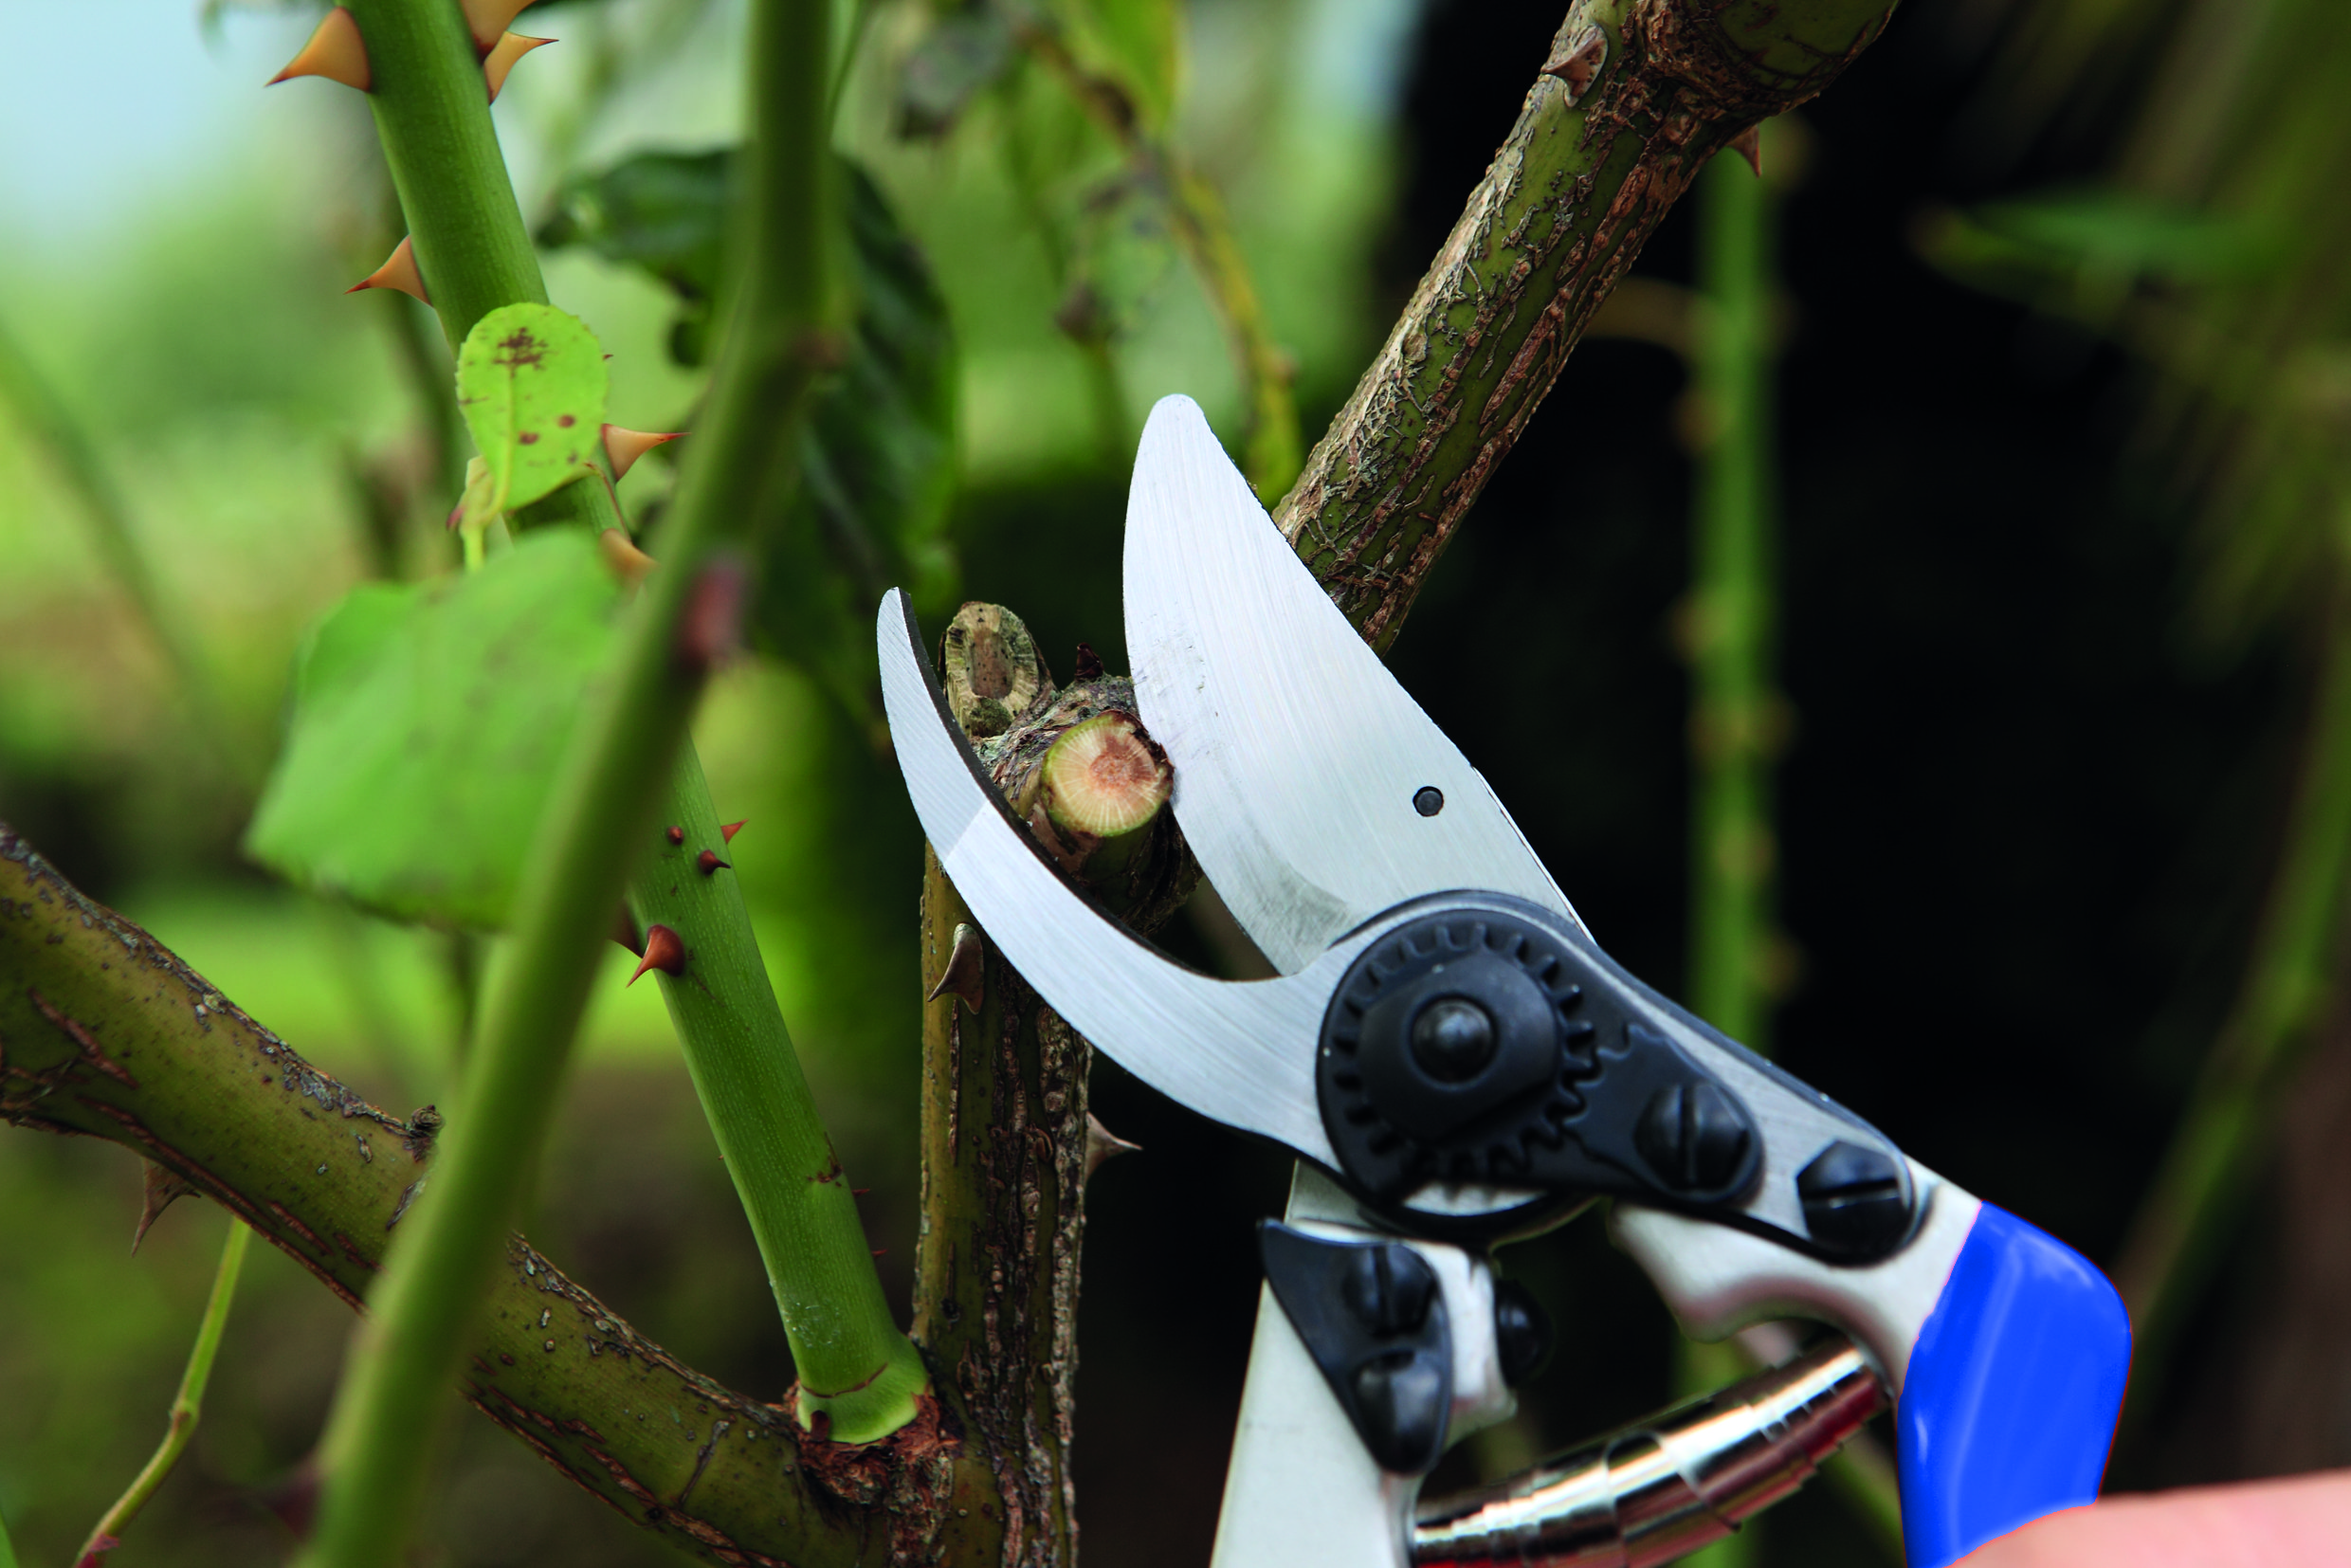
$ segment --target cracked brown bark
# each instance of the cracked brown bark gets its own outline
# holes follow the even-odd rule
[[[1555,37],[1548,71],[1531,87],[1518,120],[1370,368],[1274,514],[1279,527],[1371,645],[1387,648],[1439,556],[1552,385],[1600,303],[1707,158],[1748,127],[1813,98],[1879,33],[1893,7],[1878,0],[1578,0]],[[1595,34],[1604,49],[1595,72],[1589,67]]]
[[[942,1561],[1024,1568],[1066,1568],[1078,1556],[1071,1459],[1077,1349],[1075,1333],[1087,1143],[1090,1048],[990,946],[976,1012],[941,985],[960,925],[976,923],[926,848],[922,905],[922,987],[926,994],[922,1087],[922,1190],[913,1337],[931,1356],[942,1396],[965,1425],[969,1438],[953,1511],[941,1534]],[[1132,684],[1122,678],[1093,679],[1058,691],[1020,620],[996,606],[968,605],[946,631],[948,699],[1007,797],[1019,799],[1056,736],[1105,710],[1133,710]],[[1165,921],[1196,880],[1169,812],[1159,812],[1145,843],[1094,891],[1142,930]],[[1015,690],[1030,696],[1024,710],[1006,714],[999,700]]]
[[[115,1140],[229,1210],[358,1309],[391,1235],[429,1173],[437,1112],[392,1115],[312,1066],[139,928],[82,895],[0,824],[0,1118],[17,1125]],[[680,1363],[515,1236],[490,1290],[463,1386],[476,1407],[580,1485],[690,1554],[724,1564],[797,1565],[928,1561],[956,1447],[933,1410],[887,1444],[849,1450],[800,1432],[785,1408],[729,1390]]]

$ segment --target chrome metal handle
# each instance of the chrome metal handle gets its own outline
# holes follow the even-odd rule
[[[1416,1568],[1647,1568],[1677,1559],[1728,1534],[1748,1517],[1796,1490],[1886,1403],[1886,1392],[1859,1348],[1834,1334],[1793,1361],[1717,1393],[1640,1420],[1512,1479],[1421,1504],[1411,1555]]]

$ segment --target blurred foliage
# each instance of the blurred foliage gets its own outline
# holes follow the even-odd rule
[[[947,308],[925,262],[866,171],[846,158],[840,166],[852,254],[850,283],[856,306],[844,361],[817,394],[798,455],[802,483],[770,535],[753,621],[762,647],[817,671],[854,711],[871,712],[874,681],[869,606],[890,586],[904,587],[928,614],[952,609],[957,572],[944,532],[953,488],[957,366]],[[671,332],[670,353],[683,365],[702,363],[726,250],[725,221],[736,152],[725,149],[698,155],[645,154],[567,184],[556,214],[538,232],[541,245],[587,246],[605,258],[642,268],[676,292],[683,308]]]
[[[2340,196],[2342,171],[2351,156],[2351,11],[2324,0],[2182,0],[2160,8],[2071,0],[2020,9],[2011,21],[2004,64],[1977,114],[2013,148],[2073,130],[2091,114],[2121,119],[2102,184],[1931,218],[1921,236],[1928,257],[1962,277],[2072,320],[2126,347],[2156,377],[2141,437],[2205,502],[2212,564],[2199,588],[2202,630],[2236,646],[2269,618],[2321,611],[2342,570],[2342,509],[2351,498],[2351,271],[2341,264],[2351,231]]]
[[[700,154],[641,153],[599,173],[575,175],[557,193],[556,211],[538,229],[536,240],[544,247],[584,246],[608,261],[639,267],[672,290],[683,306],[671,329],[669,353],[681,366],[702,366],[725,253],[724,221],[736,152],[729,148]]]
[[[248,853],[296,884],[394,918],[490,930],[502,928],[586,688],[610,657],[620,589],[593,541],[579,533],[535,532],[482,570],[421,584],[358,587],[313,629],[297,659],[285,745],[246,836]]]
[[[2143,369],[2140,450],[2201,508],[2204,529],[2194,591],[2197,642],[2226,659],[2287,632],[2305,671],[2292,786],[2233,1004],[2218,1024],[2165,1156],[2111,1267],[2139,1335],[2130,1434],[2144,1433],[2172,1377],[2176,1350],[2239,1243],[2243,1218],[2280,1156],[2274,1130],[2312,1051],[2322,1047],[2344,992],[2346,884],[2351,884],[2351,283],[2340,173],[2351,151],[2351,12],[2323,0],[2179,0],[2166,7],[2113,7],[2101,0],[2065,0],[2011,16],[2004,60],[1977,113],[2005,152],[2087,141],[2088,124],[2109,126],[2100,184],[1935,215],[1921,228],[1922,248],[1941,267],[2115,343]],[[2342,1272],[2326,1249],[2285,1265],[2271,1315],[2281,1322],[2351,1309],[2327,1282]],[[2351,1335],[2315,1353],[2351,1377]]]

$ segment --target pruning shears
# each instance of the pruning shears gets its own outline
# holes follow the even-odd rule
[[[1208,880],[1280,975],[1237,983],[1195,974],[1116,925],[1066,880],[992,785],[948,712],[913,612],[896,590],[882,601],[877,636],[889,726],[913,803],[946,872],[998,948],[1066,1021],[1144,1082],[1207,1117],[1291,1149],[1300,1160],[1285,1218],[1260,1227],[1267,1278],[1214,1553],[1217,1566],[1662,1562],[1710,1539],[1806,1473],[1831,1429],[1893,1401],[1906,1555],[1912,1568],[1940,1568],[2017,1525],[2096,1496],[2123,1395],[2131,1340],[2122,1303],[2103,1274],[2066,1246],[1908,1158],[1884,1133],[1641,983],[1604,954],[1484,779],[1394,679],[1283,538],[1189,398],[1161,400],[1143,431],[1128,501],[1123,568],[1127,639],[1140,720],[1174,769],[1173,811]],[[1543,1354],[1541,1311],[1488,1263],[1490,1246],[1558,1223],[1603,1196],[1613,1239],[1644,1267],[1687,1334],[1713,1340],[1762,1320],[1807,1317],[1843,1329],[1852,1345],[1796,1363],[1745,1396],[1458,1502],[1420,1510],[1417,1490],[1446,1446],[1512,1413],[1510,1388]]]

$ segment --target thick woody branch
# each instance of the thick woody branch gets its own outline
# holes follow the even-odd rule
[[[942,1560],[1066,1567],[1078,1554],[1069,1454],[1074,1436],[1075,1333],[1084,1181],[1101,1156],[1086,1103],[1091,1049],[993,949],[931,852],[926,851],[923,905],[922,1219],[917,1262],[915,1336],[938,1368],[939,1395],[954,1408],[969,1433],[961,1481],[991,1503],[942,1522]],[[1055,826],[1042,802],[1043,779],[1058,740],[1104,716],[1133,712],[1131,683],[1099,675],[1057,690],[1020,618],[994,605],[967,604],[945,631],[946,695],[1000,787],[1046,845],[1105,903],[1141,930],[1164,921],[1197,882],[1170,811],[1157,811],[1135,831],[1087,849]]]
[[[1595,312],[1706,159],[1743,131],[1816,95],[1877,35],[1893,9],[1886,0],[1576,0],[1516,123],[1387,341],[1274,515],[1286,537],[1375,647],[1389,647],[1436,559],[1554,382]]]
[[[387,1245],[432,1172],[440,1118],[429,1106],[403,1118],[382,1110],[309,1064],[139,928],[83,896],[4,826],[0,826],[0,1117],[18,1125],[120,1142],[227,1208],[356,1309],[375,1276]],[[688,1554],[721,1564],[809,1565],[886,1561],[932,1522],[908,1501],[909,1477],[952,1450],[934,1427],[863,1451],[819,1442],[801,1431],[786,1409],[733,1392],[682,1365],[514,1235],[504,1246],[464,1372],[464,1392],[479,1409],[564,1473]],[[680,1421],[644,1419],[646,1411],[679,1413]]]

